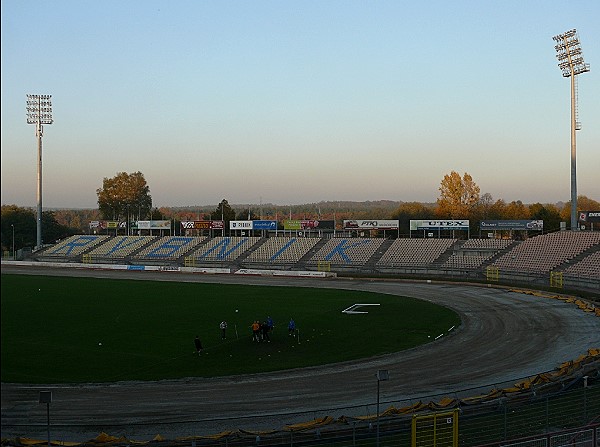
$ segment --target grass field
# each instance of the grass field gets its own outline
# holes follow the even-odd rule
[[[344,290],[232,285],[16,275],[1,274],[1,382],[51,383],[109,382],[127,380],[155,380],[189,377],[207,377],[264,372],[358,359],[402,350],[426,343],[460,323],[459,317],[451,310],[411,298]],[[276,324],[269,343],[252,342],[250,326],[254,320],[264,321],[270,315]],[[343,310],[356,303],[380,304],[363,308],[368,314],[346,315]],[[204,349],[201,357],[195,354],[193,338],[200,335]],[[294,318],[298,330],[293,337],[288,335],[287,324],[290,318]],[[227,338],[222,340],[219,325],[223,319],[228,323]]]

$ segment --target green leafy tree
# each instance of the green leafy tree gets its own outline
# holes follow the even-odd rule
[[[402,204],[392,213],[391,218],[399,220],[399,230],[401,234],[410,234],[410,220],[424,220],[434,218],[434,211],[432,207],[418,202],[407,202]]]
[[[259,217],[255,212],[250,209],[252,208],[247,208],[244,210],[240,211],[237,215],[237,220],[255,220],[259,219]]]
[[[529,211],[530,219],[537,220],[543,220],[544,224],[544,230],[545,232],[558,230],[560,227],[560,213],[558,209],[555,205],[548,205],[550,204],[543,205],[539,203],[536,203],[529,206]]]
[[[36,216],[32,208],[22,208],[15,205],[3,205],[1,209],[1,229],[2,251],[12,250],[13,238],[13,229],[14,231],[14,246],[17,251],[23,248],[36,246],[37,240],[37,225]],[[58,223],[52,211],[44,211],[42,214],[42,243],[51,243],[77,233],[77,229],[70,228]]]
[[[216,209],[210,214],[210,220],[224,220],[226,228],[231,220],[235,220],[235,210],[233,210],[226,199],[223,199],[218,205]]]
[[[153,208],[150,212],[150,220],[165,220],[165,216],[164,215],[159,208]]]
[[[121,172],[112,178],[104,178],[102,188],[97,189],[98,204],[100,213],[104,219],[120,219],[135,216],[140,220],[148,217],[153,213],[152,208],[152,199],[144,175],[140,172],[129,174],[125,172]]]
[[[475,207],[479,201],[480,188],[468,173],[464,173],[462,178],[457,172],[453,171],[451,173],[444,176],[439,189],[441,195],[437,200],[437,205],[436,214],[441,217],[453,219],[463,219],[471,217]]]

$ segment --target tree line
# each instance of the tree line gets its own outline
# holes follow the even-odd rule
[[[251,204],[231,206],[225,198],[216,206],[191,207],[169,207],[153,208],[149,185],[141,172],[129,173],[121,172],[112,178],[104,178],[102,188],[97,189],[98,208],[42,211],[42,243],[48,244],[72,235],[90,233],[89,222],[97,220],[129,221],[146,220],[172,220],[178,226],[181,221],[200,220],[225,220],[227,229],[230,220],[273,220],[298,219],[335,220],[339,229],[344,219],[387,219],[398,220],[400,225],[399,235],[409,235],[409,220],[454,219],[469,219],[471,234],[478,234],[480,220],[543,220],[545,232],[559,230],[561,222],[570,222],[570,202],[563,204],[525,204],[520,201],[505,202],[501,199],[495,199],[488,193],[480,194],[480,188],[468,173],[461,175],[453,171],[443,177],[439,187],[440,195],[435,203],[408,202],[383,200],[370,202],[332,201],[295,205]],[[3,252],[10,251],[14,243],[15,250],[36,246],[36,211],[32,208],[25,208],[14,205],[2,205],[1,216],[1,239]],[[578,210],[600,210],[600,203],[585,196],[578,196]]]

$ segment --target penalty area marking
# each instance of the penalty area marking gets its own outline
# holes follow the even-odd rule
[[[378,306],[381,304],[377,303],[371,303],[367,304],[354,304],[351,306],[343,310],[342,313],[353,314],[366,314],[369,312],[365,311],[359,311],[355,310],[357,309],[364,306]]]

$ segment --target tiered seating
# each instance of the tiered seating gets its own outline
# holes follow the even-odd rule
[[[580,261],[576,263],[565,269],[564,273],[570,275],[589,278],[596,279],[600,278],[600,250],[592,253]]]
[[[45,251],[42,256],[71,258],[76,257],[88,250],[107,240],[110,237],[106,235],[74,235],[62,241]]]
[[[210,240],[191,255],[189,257],[197,261],[230,261],[234,260],[253,246],[262,238],[258,237],[215,237]]]
[[[461,249],[488,249],[501,250],[506,248],[515,241],[512,239],[501,239],[479,238],[469,239],[462,244]]]
[[[454,253],[442,264],[442,268],[459,269],[478,269],[486,261],[490,259],[514,242],[512,239],[491,239],[470,239],[466,241],[461,245],[460,250]]]
[[[121,259],[129,256],[140,248],[157,238],[154,236],[116,236],[88,253],[93,258],[108,258]]]
[[[358,265],[364,265],[373,255],[376,251],[383,243],[386,240],[382,238],[354,238],[350,239],[338,238],[331,238],[308,262],[317,264],[321,261],[327,261],[333,264]]]
[[[132,258],[136,260],[177,260],[186,253],[192,250],[206,239],[205,237],[166,236],[161,238],[153,244],[145,248],[139,253]]]
[[[600,243],[600,232],[583,232],[563,231],[560,232],[537,236],[526,240],[495,261],[493,265],[501,270],[514,271],[524,271],[546,273],[568,260],[580,254],[591,247]]]
[[[251,253],[246,260],[247,262],[268,263],[283,263],[288,264],[297,262],[311,250],[321,239],[317,238],[276,237],[270,238]]]
[[[383,267],[391,267],[402,266],[409,267],[413,266],[418,267],[422,267],[430,265],[437,259],[457,241],[456,239],[421,239],[401,238],[395,240],[388,250],[385,252],[376,265]]]
[[[493,257],[493,254],[486,255],[464,254],[460,254],[454,253],[442,264],[442,268],[459,269],[476,269],[480,267],[484,262]]]

